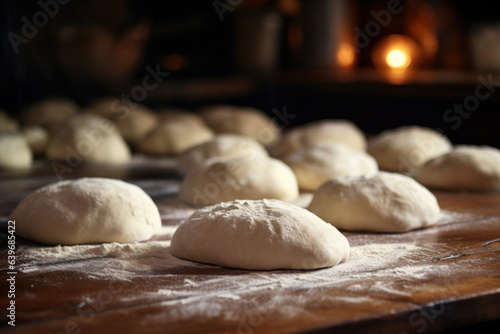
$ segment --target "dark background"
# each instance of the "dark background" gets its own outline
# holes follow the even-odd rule
[[[432,127],[443,132],[455,143],[485,144],[500,147],[497,127],[500,123],[500,95],[497,91],[457,126],[444,118],[445,111],[474,93],[480,74],[485,78],[494,71],[477,72],[471,63],[468,43],[469,33],[477,26],[500,23],[500,13],[495,1],[422,1],[452,14],[453,21],[444,16],[438,17],[440,41],[444,44],[457,41],[448,52],[419,68],[429,74],[425,78],[397,84],[390,83],[382,77],[368,80],[361,73],[352,80],[344,80],[346,76],[333,68],[314,68],[302,65],[287,43],[287,28],[300,22],[300,13],[280,12],[279,1],[243,1],[232,11],[225,12],[223,22],[218,16],[212,1],[151,1],[73,0],[60,6],[57,13],[26,45],[21,44],[19,53],[15,53],[7,37],[8,32],[21,32],[23,15],[30,20],[40,7],[37,1],[2,1],[0,7],[2,44],[0,82],[1,92],[0,107],[15,117],[30,103],[49,96],[67,96],[84,106],[97,97],[128,92],[145,76],[145,67],[159,64],[171,73],[163,88],[152,93],[143,103],[152,107],[174,106],[193,110],[210,103],[231,103],[257,107],[272,116],[273,107],[282,110],[285,105],[289,113],[296,115],[291,126],[322,118],[345,118],[353,121],[369,134],[402,125],[413,124]],[[271,69],[250,71],[239,66],[235,57],[236,25],[240,16],[246,13],[259,13],[276,10],[282,18],[282,30],[279,35],[277,64]],[[373,69],[370,54],[377,40],[390,33],[404,33],[412,10],[408,10],[392,21],[359,56],[356,69]],[[388,1],[351,1],[354,26],[362,27],[371,20],[370,11],[384,9]],[[130,34],[138,41],[131,43],[115,43],[116,54],[96,68],[91,59],[98,59],[103,43],[126,40]],[[190,88],[201,80],[204,93],[196,94]],[[222,81],[226,84],[212,94],[209,89]],[[130,58],[124,71],[117,64]],[[447,70],[465,74],[453,77]],[[235,90],[239,81],[245,83],[242,89]],[[108,39],[98,39],[105,33],[110,35]],[[167,57],[174,55],[169,64]]]

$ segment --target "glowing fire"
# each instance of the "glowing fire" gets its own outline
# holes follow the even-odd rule
[[[338,50],[337,55],[337,60],[339,65],[343,67],[349,67],[353,65],[355,61],[355,54],[353,50],[347,46],[343,44],[342,44]]]
[[[421,58],[421,48],[410,36],[392,34],[385,37],[378,41],[375,45],[371,55],[374,66],[383,74],[390,77],[389,80],[398,83],[415,70],[419,65]]]
[[[411,62],[411,58],[410,55],[403,51],[399,49],[391,49],[387,54],[386,58],[385,58],[387,65],[392,68],[401,69],[405,68],[409,66]]]

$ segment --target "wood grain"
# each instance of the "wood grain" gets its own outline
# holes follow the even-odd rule
[[[466,193],[434,192],[444,213],[438,225],[428,229],[399,234],[381,233],[344,233],[352,246],[352,254],[348,261],[335,267],[313,271],[246,271],[201,264],[174,258],[168,251],[168,242],[176,225],[180,224],[190,213],[170,195],[178,182],[174,172],[159,167],[157,161],[153,164],[136,166],[120,176],[145,187],[146,191],[157,194],[155,200],[164,218],[165,233],[142,245],[143,249],[138,255],[121,246],[102,255],[80,254],[65,257],[35,256],[29,250],[50,248],[17,237],[16,314],[16,327],[9,326],[3,321],[0,328],[5,333],[80,333],[92,332],[115,333],[286,333],[292,332],[379,333],[412,333],[435,332],[500,318],[500,193]],[[0,174],[0,215],[6,217],[22,198],[35,188],[58,179],[49,169],[40,168],[27,174]],[[2,308],[2,319],[6,318],[7,290],[6,249],[1,247],[2,267],[0,285],[0,304]],[[118,175],[88,166],[74,173],[71,177]],[[7,236],[5,228],[0,236],[2,246],[6,244]],[[152,249],[145,247],[154,243],[159,247]],[[162,197],[160,189],[168,189]]]

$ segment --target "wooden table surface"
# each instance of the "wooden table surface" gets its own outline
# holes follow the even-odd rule
[[[178,180],[171,170],[171,161],[140,159],[126,168],[83,166],[64,176],[71,178],[89,175],[127,179],[141,186],[153,197],[161,212],[164,226],[160,235],[147,242],[121,245],[115,244],[58,247],[44,246],[16,237],[15,298],[8,298],[10,271],[7,265],[7,231],[5,218],[0,236],[2,261],[0,285],[0,301],[2,316],[1,331],[7,333],[236,333],[332,332],[339,333],[424,333],[435,332],[500,318],[500,193],[457,193],[435,192],[443,213],[439,224],[432,228],[399,234],[377,233],[345,233],[351,245],[351,256],[346,262],[331,268],[311,271],[278,270],[274,271],[250,271],[225,268],[182,260],[169,254],[169,241],[175,229],[193,211],[177,202],[175,195]],[[24,173],[0,172],[0,216],[7,217],[21,199],[34,189],[58,180],[51,167],[39,162],[33,171]],[[15,300],[15,328],[6,324],[7,308],[11,300]],[[305,193],[297,204],[304,205],[310,197]]]

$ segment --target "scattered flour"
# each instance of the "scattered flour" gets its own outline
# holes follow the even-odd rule
[[[18,268],[23,275],[35,275],[42,271],[76,271],[84,279],[92,280],[121,281],[125,284],[141,284],[143,293],[139,296],[134,294],[116,296],[126,304],[156,303],[162,306],[161,316],[167,319],[183,320],[217,318],[238,322],[251,316],[258,316],[263,319],[273,313],[273,317],[288,318],[307,309],[341,307],[354,304],[375,304],[390,297],[403,300],[419,289],[421,282],[438,273],[443,273],[452,277],[452,271],[446,264],[437,263],[430,267],[425,264],[443,254],[428,247],[424,247],[413,242],[367,243],[368,236],[351,235],[351,255],[347,261],[331,268],[309,271],[284,270],[272,271],[250,271],[225,268],[178,259],[169,253],[170,240],[154,240],[146,242],[127,244],[111,243],[107,244],[47,247],[23,247],[18,251],[23,260]],[[176,227],[164,226],[160,236],[169,239]],[[385,240],[391,240],[392,235],[384,235]],[[327,287],[330,293],[322,293]],[[154,283],[143,285],[145,281]]]

